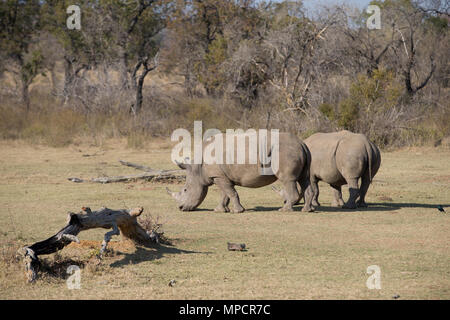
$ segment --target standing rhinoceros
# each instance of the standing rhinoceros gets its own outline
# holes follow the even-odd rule
[[[381,158],[379,149],[362,134],[356,134],[345,130],[340,132],[330,133],[317,133],[304,140],[311,154],[310,181],[313,194],[312,206],[320,206],[318,199],[319,194],[318,181],[323,181],[331,185],[335,189],[333,206],[342,206],[345,208],[367,207],[365,200],[365,196],[372,180],[380,166]],[[342,197],[341,186],[348,183],[350,196],[348,201],[344,204]],[[361,186],[358,188],[358,179],[361,178]]]
[[[277,171],[269,175],[261,173],[261,162],[258,156],[256,164],[249,164],[249,143],[245,145],[246,152],[245,157],[246,161],[242,164],[229,164],[225,161],[221,164],[206,164],[203,160],[203,164],[191,164],[177,163],[179,167],[186,170],[186,183],[182,190],[178,193],[167,190],[177,201],[179,209],[183,211],[191,211],[198,207],[207,195],[208,187],[215,183],[222,191],[222,199],[214,211],[221,212],[230,212],[228,206],[231,199],[232,205],[232,212],[239,213],[244,211],[234,186],[257,188],[271,184],[278,180],[283,184],[285,192],[284,206],[279,210],[284,211],[293,211],[293,205],[298,202],[300,196],[297,189],[297,182],[306,190],[309,186],[309,178],[310,154],[308,148],[296,136],[286,133],[279,133],[279,163]],[[303,211],[314,211],[311,206],[312,196],[306,196]],[[237,148],[238,144],[234,144],[234,154],[238,154]],[[225,134],[220,134],[225,144]],[[209,142],[204,142],[204,151]],[[240,135],[245,133],[237,133],[236,138]]]

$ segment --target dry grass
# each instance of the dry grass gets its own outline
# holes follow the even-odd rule
[[[328,186],[321,185],[321,200],[323,207],[315,213],[292,212],[282,213],[276,210],[281,206],[280,199],[267,187],[260,189],[239,189],[243,204],[248,210],[242,214],[219,214],[212,211],[221,196],[214,186],[197,212],[180,213],[165,191],[166,185],[142,182],[111,184],[78,184],[67,181],[68,177],[88,178],[104,175],[118,175],[134,171],[117,163],[121,159],[164,169],[175,168],[170,162],[170,143],[161,140],[147,142],[145,149],[139,151],[127,148],[126,141],[111,141],[103,143],[102,148],[83,145],[60,148],[33,146],[19,142],[0,142],[2,157],[0,161],[0,237],[2,253],[0,261],[0,299],[7,299],[301,299],[388,299],[397,294],[403,299],[450,299],[450,231],[449,214],[440,213],[435,206],[441,203],[450,212],[450,163],[450,150],[446,148],[419,148],[383,153],[382,166],[368,194],[369,209],[354,211],[337,210],[330,207],[332,191]],[[149,249],[121,243],[112,244],[111,251],[101,264],[92,259],[105,231],[97,230],[83,232],[80,236],[83,244],[69,246],[56,255],[45,256],[46,266],[56,269],[56,276],[47,271],[34,285],[26,284],[22,265],[13,258],[17,247],[47,238],[64,225],[67,211],[78,211],[83,206],[121,208],[143,206],[146,214],[161,218],[165,234],[174,246],[163,245],[160,249]],[[82,266],[81,290],[67,290],[65,268],[72,263]],[[368,290],[366,268],[371,265],[379,265],[382,273],[382,290]],[[231,252],[227,250],[227,242],[246,243],[247,252]],[[174,287],[167,285],[172,278],[177,281]]]

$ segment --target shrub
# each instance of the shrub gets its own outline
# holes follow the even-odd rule
[[[29,118],[27,126],[22,131],[21,137],[33,143],[42,143],[54,147],[61,147],[66,146],[74,142],[74,139],[86,130],[86,125],[85,116],[70,109],[65,109],[56,111],[47,110],[41,113],[37,112],[29,114]]]
[[[15,139],[20,138],[22,131],[27,124],[27,120],[24,116],[23,111],[17,108],[8,107],[0,106],[0,138],[5,139]]]
[[[330,104],[328,103],[324,103],[319,106],[319,111],[324,115],[330,120],[334,121],[336,116],[334,107]]]
[[[360,75],[355,83],[351,84],[349,96],[339,103],[337,115],[332,114],[332,109],[326,106],[322,107],[322,112],[331,120],[335,120],[336,124],[340,127],[351,131],[364,133],[371,139],[382,146],[393,142],[392,139],[399,135],[404,108],[402,101],[402,88],[401,84],[391,71],[380,69],[374,71],[372,76]]]
[[[131,131],[127,136],[127,147],[133,149],[142,149],[146,146],[149,139],[147,135],[145,133],[137,131]]]

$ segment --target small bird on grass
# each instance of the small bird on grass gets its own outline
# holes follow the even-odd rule
[[[444,212],[445,213],[446,212],[443,207],[442,205],[438,205],[437,208],[440,212]]]
[[[176,282],[176,280],[172,280],[174,279],[170,280],[169,284],[167,284],[171,287],[175,286]]]
[[[229,252],[230,251],[246,251],[246,246],[245,244],[241,244],[231,243],[228,242],[227,244]]]

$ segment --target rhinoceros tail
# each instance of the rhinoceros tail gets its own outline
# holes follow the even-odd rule
[[[372,182],[372,161],[373,151],[371,146],[370,143],[366,137],[364,137],[364,143],[366,150],[368,158],[368,163],[369,177],[369,181]]]
[[[309,180],[311,162],[311,154],[308,148],[304,142],[301,142],[301,146],[306,158],[305,160],[306,171],[303,171],[302,177],[304,174]]]

